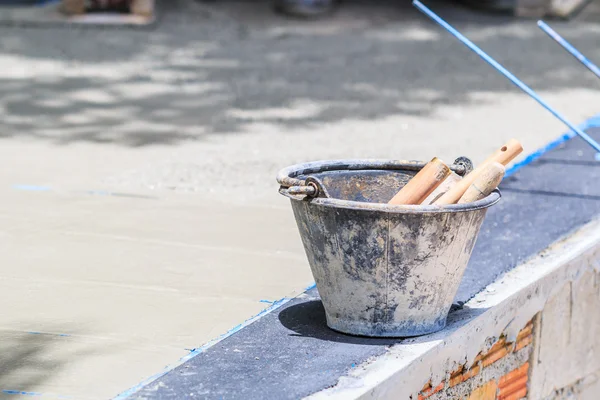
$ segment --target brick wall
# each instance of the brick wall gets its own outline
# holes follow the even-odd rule
[[[436,386],[426,385],[420,392],[408,397],[413,400],[516,400],[526,398],[532,400],[600,400],[600,358],[596,350],[600,348],[600,269],[587,270],[561,286],[557,286],[552,297],[546,302],[543,310],[539,313],[520,331],[515,342],[510,344],[503,336],[484,353],[478,355],[472,365],[465,365],[454,371],[448,372],[445,380]],[[600,258],[600,252],[591,258],[597,263]]]
[[[479,354],[470,366],[464,365],[448,374],[446,379],[435,387],[430,384],[426,385],[417,396],[417,400],[463,399],[470,400],[515,400],[527,397],[528,375],[532,351],[533,333],[533,321],[530,321],[519,333],[515,342],[507,342],[506,338],[502,337],[492,345],[488,351]]]

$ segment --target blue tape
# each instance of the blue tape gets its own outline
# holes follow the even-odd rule
[[[2,390],[2,393],[12,395],[17,395],[36,396],[43,396],[43,394],[41,393],[36,392],[32,392],[13,390]]]
[[[32,185],[20,184],[12,185],[13,189],[27,191],[49,191],[53,190],[49,187],[45,186]]]
[[[69,337],[72,335],[66,334],[51,333],[43,332],[39,332],[31,331],[26,333],[36,335],[47,335],[63,337]]]
[[[531,153],[521,161],[512,165],[505,173],[505,177],[509,177],[525,166],[540,158],[541,156],[571,139],[575,137],[575,133],[571,132],[564,134],[555,140],[549,143],[545,146]],[[587,120],[579,126],[579,129],[584,130],[596,127],[600,127],[600,114],[599,114]]]
[[[259,313],[243,322],[222,335],[200,347],[195,349],[192,349],[189,354],[179,359],[177,363],[166,367],[164,370],[150,377],[133,387],[117,395],[113,400],[119,400],[126,399],[154,381],[165,375],[179,366],[207,350],[228,337],[231,336],[252,323],[280,307],[293,299],[291,298],[284,298],[273,302],[272,305],[266,308]]]

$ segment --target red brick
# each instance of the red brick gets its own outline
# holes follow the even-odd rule
[[[519,332],[517,336],[517,340],[518,340],[524,337],[528,336],[532,334],[532,330],[533,326],[531,322],[530,322]]]
[[[501,378],[500,377],[498,388],[499,386],[498,400],[514,400],[522,398],[526,395],[527,391],[528,374],[529,364],[528,362],[520,367],[510,372]]]
[[[479,365],[475,365],[475,366],[468,370],[463,369],[461,374],[458,370],[452,374],[449,380],[449,387],[453,387],[475,376],[480,372],[481,368]]]
[[[465,371],[465,367],[464,365],[452,373],[451,374],[448,381],[449,383],[449,387],[451,387],[455,386],[463,381],[462,377]]]
[[[525,398],[527,394],[527,388],[524,388],[519,391],[512,394],[507,397],[502,398],[502,400],[519,400]]]
[[[528,336],[526,336],[520,339],[518,339],[515,347],[515,351],[521,350],[523,348],[527,346],[532,343],[533,338],[531,334]]]
[[[527,391],[527,380],[528,382],[527,376],[524,376],[514,381],[508,385],[500,389],[498,396],[498,400],[506,400],[507,398],[511,398],[512,394],[519,393],[523,390]]]
[[[493,380],[488,382],[482,386],[473,391],[467,400],[496,400],[497,385],[496,381]]]
[[[504,337],[501,337],[498,341],[493,344],[484,357],[491,353],[493,353],[497,351],[506,346],[506,341]]]
[[[515,380],[527,375],[529,367],[529,362],[526,362],[521,366],[501,377],[499,381],[499,387],[501,388],[509,384]]]
[[[439,385],[432,389],[431,385],[430,383],[425,386],[422,390],[418,397],[418,400],[423,400],[442,390],[445,385],[442,381]]]
[[[494,363],[504,357],[508,354],[510,353],[510,348],[506,343],[503,347],[499,347],[493,351],[488,352],[483,359],[482,364],[484,368]]]
[[[463,382],[479,374],[481,367],[478,365],[476,365],[462,375],[463,379],[462,380]]]

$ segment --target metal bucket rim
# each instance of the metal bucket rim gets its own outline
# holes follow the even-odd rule
[[[495,204],[501,199],[501,192],[497,189],[483,199],[474,202],[461,204],[453,204],[440,206],[432,205],[391,205],[384,203],[371,203],[337,199],[329,198],[313,198],[303,199],[290,195],[285,195],[296,201],[305,201],[310,204],[328,207],[350,209],[354,210],[406,214],[423,214],[446,213],[464,212],[480,210],[487,208]]]
[[[365,159],[363,160],[328,160],[298,164],[282,169],[277,176],[277,181],[281,184],[280,193],[285,196],[296,201],[305,201],[310,204],[336,208],[341,208],[364,211],[407,214],[426,214],[464,212],[479,210],[487,208],[497,203],[501,198],[501,192],[497,189],[483,199],[474,202],[439,206],[433,205],[390,205],[386,203],[371,203],[331,198],[314,198],[292,195],[286,192],[286,187],[293,183],[304,182],[295,178],[300,175],[339,170],[367,170],[371,169],[392,170],[418,170],[426,164],[418,161],[404,161],[373,159]]]
[[[414,160],[367,159],[337,159],[333,160],[324,160],[305,163],[297,164],[281,169],[277,175],[277,182],[284,187],[288,187],[305,183],[296,176],[330,171],[357,170],[371,170],[375,169],[382,170],[407,170],[418,171],[427,164],[426,162]],[[457,165],[450,165],[450,169],[462,176],[465,172],[463,166]]]

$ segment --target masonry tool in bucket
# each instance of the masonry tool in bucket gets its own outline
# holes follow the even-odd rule
[[[277,176],[281,194],[290,198],[295,217],[311,269],[326,312],[327,323],[330,328],[348,334],[382,337],[402,337],[428,334],[444,328],[447,316],[468,262],[487,209],[501,199],[497,189],[480,199],[477,189],[473,202],[454,204],[402,205],[386,204],[427,164],[407,161],[363,160],[344,160],[307,163],[284,168]],[[471,163],[457,163],[461,158],[448,168],[471,189],[477,184],[477,180],[463,178],[459,176],[473,177],[481,167],[470,173]]]

